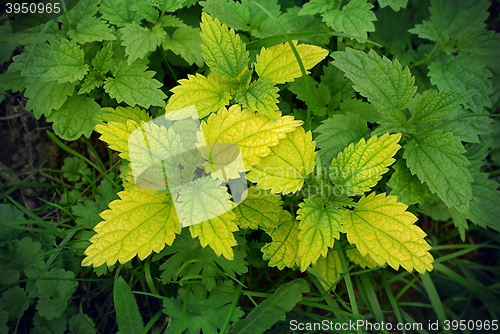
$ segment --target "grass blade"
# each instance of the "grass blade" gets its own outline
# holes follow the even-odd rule
[[[430,273],[426,272],[425,274],[419,274],[426,290],[432,305],[434,309],[439,320],[440,324],[444,324],[446,319],[446,315],[440,298],[430,276]],[[451,331],[446,331],[445,329],[444,333],[451,333]]]
[[[403,320],[400,309],[394,297],[394,295],[391,290],[387,280],[386,277],[385,271],[382,271],[382,280],[386,294],[391,305],[393,309],[395,316],[399,323],[403,323]],[[406,330],[403,328],[402,330],[403,334],[406,334]]]

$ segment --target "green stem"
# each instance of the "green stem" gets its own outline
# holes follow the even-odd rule
[[[97,161],[97,162],[102,169],[103,170],[105,170],[105,166],[101,159],[100,158],[98,154],[94,148],[88,140],[88,139],[83,136],[82,137],[83,139],[86,144],[94,155]],[[110,164],[111,166],[111,161]]]
[[[159,318],[162,316],[163,312],[162,310],[159,310],[147,324],[144,328],[142,332],[142,334],[146,334],[150,332],[149,331]]]
[[[321,160],[319,154],[317,154],[316,157],[316,162],[317,172],[316,179],[319,181],[321,181],[322,177],[322,167]]]
[[[158,294],[158,292],[155,287],[154,284],[151,274],[150,269],[150,258],[146,259],[144,269],[145,273],[145,277],[149,288],[152,293],[157,294]]]
[[[306,118],[306,129],[304,130],[309,131],[311,128],[311,122],[307,120],[311,120],[312,115],[311,113],[311,109],[307,106],[307,102],[306,104],[307,109]],[[306,95],[308,96],[307,98],[309,101],[309,86],[307,82],[306,85]]]
[[[178,81],[177,76],[176,77],[175,73],[167,60],[166,57],[164,59],[165,63],[167,66],[173,77],[175,81]]]
[[[360,315],[358,308],[356,299],[351,278],[349,274],[349,270],[345,256],[344,251],[340,247],[339,243],[337,241],[334,248],[337,250],[342,267],[342,271],[345,275],[344,279],[348,293],[349,300],[351,305],[352,313],[356,316]],[[361,329],[358,329],[358,333],[361,333]]]

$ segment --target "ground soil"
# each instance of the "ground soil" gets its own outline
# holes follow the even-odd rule
[[[48,171],[52,170],[61,170],[65,157],[70,156],[52,141],[47,134],[47,131],[52,131],[52,124],[46,122],[44,117],[38,120],[33,115],[32,111],[25,110],[27,99],[20,94],[7,94],[0,105],[0,177],[1,187],[8,189],[13,186],[12,183],[25,181],[37,183],[44,182],[55,184],[61,184],[61,174]],[[51,200],[54,190],[40,187],[20,187],[16,191],[12,192],[10,196],[30,210],[44,204],[40,199]],[[109,160],[106,144],[98,139],[99,134],[94,134],[88,139],[103,161]],[[69,147],[83,155],[92,159],[92,155],[89,148],[81,138],[71,142],[62,141]]]

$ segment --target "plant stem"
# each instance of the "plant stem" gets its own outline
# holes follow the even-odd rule
[[[254,1],[251,1],[256,5],[262,9],[274,22],[280,29],[285,37],[290,47],[296,58],[301,71],[303,77],[305,81],[306,96],[306,101],[309,101],[311,100],[310,90],[309,86],[309,82],[306,80],[307,74],[304,66],[300,56],[295,46],[292,42],[286,31],[276,18],[271,14],[268,10],[258,3]],[[310,130],[311,109],[307,107],[306,126],[306,131]],[[308,103],[306,102],[306,107]]]
[[[183,330],[184,321],[186,316],[187,310],[188,301],[191,287],[191,285],[187,285],[185,291],[184,299],[183,303],[183,307],[181,317],[179,323],[178,334],[182,334]]]
[[[230,309],[226,317],[220,332],[222,334],[226,332],[226,330],[227,326],[228,326],[238,302],[239,298],[241,294],[243,285],[242,284],[238,284],[238,285],[231,304]],[[244,278],[241,280],[244,281]]]
[[[410,65],[409,66],[410,69],[414,68],[432,60],[434,58],[438,56],[432,54],[437,50],[438,46],[437,42],[434,47],[430,53],[427,57]]]

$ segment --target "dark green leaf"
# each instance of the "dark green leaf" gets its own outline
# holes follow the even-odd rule
[[[84,63],[84,51],[77,45],[75,41],[70,41],[66,39],[54,39],[47,43],[38,43],[32,50],[29,58],[27,58],[27,54],[23,53],[23,57],[18,56],[22,67],[21,72],[22,76],[39,77],[43,81],[57,80],[59,83],[72,82],[76,80],[81,80],[88,71],[88,65]]]
[[[92,132],[94,127],[93,117],[99,110],[99,106],[94,99],[80,95],[74,95],[68,99],[60,109],[53,111],[47,119],[48,122],[54,122],[53,128],[56,134],[63,139],[68,140],[75,140],[79,138],[83,135],[88,138]]]
[[[94,42],[101,42],[105,40],[111,41],[116,39],[115,30],[109,26],[109,25],[106,21],[96,17],[90,16],[76,26],[75,30],[70,30],[67,35],[78,43],[82,44]]]
[[[412,175],[406,164],[404,159],[401,159],[391,167],[395,170],[387,184],[388,186],[392,188],[390,195],[394,195],[398,197],[398,202],[401,202],[407,205],[410,205],[427,201],[432,200],[432,195],[427,185],[420,181],[416,175]]]
[[[92,229],[103,219],[100,217],[100,213],[107,209],[110,202],[119,198],[117,194],[118,191],[112,187],[111,183],[107,180],[103,180],[98,188],[99,195],[96,194],[95,201],[87,200],[83,203],[79,203],[72,207],[74,215],[77,217],[76,219],[76,223],[88,229]]]
[[[323,121],[323,124],[318,127],[315,131],[315,133],[319,133],[315,140],[318,147],[321,149],[320,154],[323,166],[330,166],[333,158],[351,143],[357,142],[367,134],[368,128],[366,121],[359,116],[355,114],[347,112],[346,115],[334,115],[330,118]]]
[[[136,18],[137,16],[141,16],[136,12],[129,10],[138,2],[135,0],[125,0],[121,1],[109,0],[102,0],[99,7],[99,11],[104,19],[108,20],[112,24],[119,26],[117,27],[122,27],[128,23],[132,23]]]
[[[43,260],[43,251],[41,251],[41,244],[37,242],[33,242],[31,238],[26,237],[21,240],[17,239],[11,241],[9,245],[10,251],[9,258],[0,260],[0,271],[2,274],[0,277],[0,282],[3,284],[10,284],[19,280],[21,272],[24,272],[27,277],[32,278],[37,277],[45,264]]]
[[[66,312],[63,313],[60,317],[49,320],[41,316],[36,312],[33,318],[33,323],[36,327],[40,327],[44,326],[45,327],[49,330],[51,334],[63,334],[66,332],[67,326],[67,319]]]
[[[19,220],[23,220],[24,216],[22,212],[13,205],[11,204],[0,204],[0,223],[7,223],[10,221]],[[18,229],[14,229],[7,226],[0,226],[0,248],[6,244],[11,240],[15,239],[21,231]]]
[[[500,232],[500,222],[498,218],[500,215],[500,191],[497,189],[499,185],[496,181],[488,178],[488,174],[484,173],[480,173],[475,179],[472,185],[473,198],[470,203],[470,208],[467,218],[475,224],[484,227],[489,227]]]
[[[469,29],[479,29],[485,27],[484,21],[488,18],[489,14],[487,10],[490,5],[490,2],[485,0],[455,0],[451,1],[447,0],[432,0],[429,10],[431,14],[431,20],[435,23],[440,25],[446,28],[447,32],[450,37],[456,37],[460,34]]]
[[[134,22],[131,24],[127,24],[122,28],[120,29],[122,44],[125,48],[125,52],[128,58],[128,65],[131,65],[135,60],[144,58],[149,52],[153,52],[163,41],[168,36],[162,27],[156,26],[151,29],[145,28]]]
[[[24,95],[29,99],[26,105],[26,110],[33,110],[34,116],[38,119],[43,115],[49,117],[53,110],[59,110],[67,100],[69,95],[70,97],[73,93],[76,87],[71,83],[67,82],[60,84],[56,81],[43,82],[40,78],[33,77],[27,80],[26,90]]]
[[[68,329],[70,330],[71,334],[95,334],[96,332],[93,321],[90,317],[85,314],[83,314],[79,313],[79,314],[74,315],[69,319],[68,324]]]
[[[161,11],[168,12],[174,12],[178,9],[184,7],[185,0],[158,0],[158,7]]]
[[[297,279],[289,283],[288,283],[281,287],[271,296],[261,303],[250,312],[245,319],[237,322],[236,323],[233,328],[232,334],[242,334],[246,333],[251,334],[255,334],[262,333],[273,326],[273,324],[280,320],[285,320],[285,313],[291,310],[298,302],[302,300],[302,293],[309,291],[309,286],[303,279]]]
[[[113,47],[112,42],[108,42],[96,55],[92,61],[92,64],[95,69],[96,70],[102,74],[106,74],[109,70],[112,63],[113,52],[112,45]]]
[[[354,82],[353,88],[368,99],[381,112],[387,111],[395,109],[403,110],[409,106],[409,104],[417,89],[414,85],[415,79],[410,72],[408,67],[402,67],[397,59],[392,61],[385,57],[380,57],[372,48],[367,54],[361,51],[348,48],[344,51],[336,51],[331,55],[335,60],[332,64],[344,72],[346,76]]]
[[[469,202],[472,197],[472,192],[471,185],[472,179],[469,170],[467,169],[468,161],[464,156],[465,150],[459,140],[450,133],[444,133],[437,130],[425,134],[416,139],[409,141],[404,147],[405,150],[403,155],[413,175],[417,175],[419,179],[427,184],[432,192],[437,194],[445,203],[450,208],[454,206],[462,213],[467,213],[469,206]]]
[[[78,285],[77,281],[72,280],[75,276],[73,272],[54,268],[49,271],[45,272],[37,283],[38,297],[39,297],[36,308],[39,312],[39,315],[44,317],[48,320],[55,318],[60,317],[67,306],[67,302],[75,291]],[[43,278],[54,278],[52,279],[46,280]]]
[[[443,91],[439,92],[434,90],[424,92],[421,100],[416,104],[415,111],[417,121],[421,123],[428,123],[440,120],[441,119],[449,114],[460,106],[460,104],[466,104],[470,97],[474,95],[477,91],[466,91],[462,92],[457,89],[450,91]]]
[[[26,290],[18,286],[11,287],[7,290],[3,291],[0,300],[0,304],[5,305],[4,307],[8,313],[9,320],[14,320],[18,318],[23,315],[24,311],[29,308],[29,304],[25,302],[28,297]]]
[[[214,289],[207,298],[207,289],[202,285],[192,285],[191,291],[186,296],[186,289],[179,289],[179,299],[172,298],[164,299],[163,304],[164,308],[163,312],[172,318],[168,333],[179,333],[180,320],[183,310],[183,304],[186,303],[186,311],[182,331],[187,329],[187,333],[193,334],[196,333],[218,333],[217,329],[222,327],[226,316],[231,308],[230,304],[234,294],[226,290],[230,289],[234,290],[231,281],[224,281],[221,285],[224,290]],[[237,306],[231,317],[230,321],[234,321],[239,318],[244,314]]]
[[[215,277],[221,273],[221,269],[230,277],[236,277],[234,273],[241,274],[247,272],[246,262],[243,259],[245,254],[241,252],[235,251],[235,257],[233,261],[228,260],[222,256],[217,256],[210,247],[201,247],[199,240],[191,237],[186,228],[182,233],[177,236],[172,246],[168,246],[161,252],[152,258],[155,260],[167,255],[173,254],[161,265],[160,270],[164,270],[161,276],[162,281],[166,283],[173,280],[177,280],[180,275],[184,276],[189,275],[202,275],[202,282],[210,292],[215,287],[216,283]],[[182,267],[183,263],[187,263],[191,262],[190,266]],[[183,270],[180,272],[181,266]]]
[[[389,6],[395,11],[399,11],[401,8],[405,8],[407,6],[408,0],[378,0],[379,3],[382,8]]]
[[[180,28],[176,29],[171,38],[167,36],[162,45],[165,51],[169,49],[176,54],[180,56],[185,60],[191,65],[194,63],[199,67],[203,66],[204,62],[202,55],[202,50],[201,46],[202,42],[200,35],[200,28],[184,27]]]
[[[455,57],[445,57],[433,62],[429,66],[429,74],[432,84],[436,84],[440,91],[445,90],[451,91],[457,89],[461,92],[469,90],[475,90],[479,92],[471,97],[466,104],[472,111],[479,114],[483,112],[483,107],[491,107],[491,95],[493,92],[493,86],[490,78],[492,74],[490,70],[486,69],[484,63],[479,60],[476,56],[470,55],[459,55]]]

